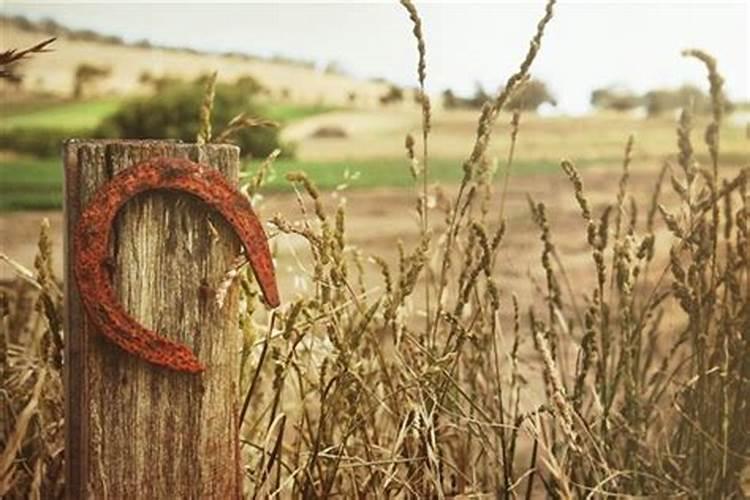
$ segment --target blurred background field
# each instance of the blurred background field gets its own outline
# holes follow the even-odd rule
[[[239,54],[210,54],[187,49],[159,48],[146,43],[128,44],[106,34],[72,30],[52,21],[34,22],[21,18],[2,17],[3,43],[16,48],[28,46],[55,35],[54,52],[18,64],[22,80],[3,84],[0,112],[0,219],[4,251],[29,265],[34,241],[25,237],[26,225],[18,222],[33,217],[50,216],[56,240],[61,240],[59,223],[62,195],[62,168],[59,156],[60,142],[67,137],[159,137],[191,140],[197,130],[198,108],[207,76],[218,71],[218,95],[223,111],[214,116],[214,129],[219,131],[239,112],[277,122],[276,130],[254,128],[238,139],[244,151],[243,167],[250,176],[276,146],[283,152],[272,168],[263,193],[281,207],[294,201],[285,173],[302,170],[323,190],[356,197],[359,207],[352,207],[352,218],[372,205],[389,217],[405,217],[400,203],[385,205],[379,199],[385,189],[390,198],[412,199],[412,182],[403,144],[406,133],[414,133],[419,151],[420,112],[414,89],[379,80],[359,80],[332,67],[320,68],[308,62],[278,57],[270,60]],[[610,182],[596,183],[606,190],[614,188],[627,136],[634,133],[633,169],[654,174],[674,149],[676,112],[689,99],[705,108],[708,97],[705,90],[691,86],[638,95],[615,89],[592,90],[592,112],[574,117],[550,113],[555,97],[542,81],[526,98],[513,170],[519,197],[528,184],[554,191],[560,179],[559,160],[566,156]],[[433,117],[430,156],[431,181],[450,191],[462,176],[461,163],[475,139],[478,107],[490,93],[478,84],[473,95],[459,96],[448,89],[433,97]],[[722,135],[722,158],[737,165],[748,158],[747,105],[733,103],[733,115]],[[495,169],[502,169],[509,145],[510,114],[501,116],[489,150]],[[417,225],[407,223],[402,238],[414,237]],[[710,118],[704,113],[696,117],[696,127],[703,128]],[[2,269],[0,276],[10,278],[9,269]],[[349,224],[357,228],[361,223],[355,217]]]

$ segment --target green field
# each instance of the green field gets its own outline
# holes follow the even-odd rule
[[[333,111],[337,109],[333,107],[321,105],[317,105],[303,106],[294,104],[282,103],[275,103],[263,107],[264,116],[269,119],[285,124],[308,117]]]
[[[101,137],[102,132],[98,127],[106,119],[116,113],[127,102],[126,98],[112,98],[83,101],[72,101],[49,98],[20,102],[4,102],[0,110],[0,152],[11,152],[13,156],[45,158],[56,156],[59,152],[59,145],[68,137]],[[292,122],[337,109],[328,106],[318,105],[304,105],[281,102],[267,102],[258,107],[258,112],[264,117],[279,123],[282,127]],[[222,131],[227,124],[218,122],[214,124],[216,132]],[[173,135],[168,135],[163,137],[153,136],[155,138],[179,138]],[[182,136],[182,140],[190,139]]]
[[[116,112],[122,102],[122,98],[109,98],[86,101],[70,102],[59,102],[38,107],[32,105],[22,106],[11,106],[0,111],[0,127],[5,129],[22,128],[26,129],[33,128],[49,128],[71,130],[93,129],[104,119]]]
[[[42,131],[53,130],[74,135],[86,135],[85,131],[93,130],[102,120],[115,113],[123,101],[122,97],[85,101],[44,101],[20,103],[9,103],[0,108],[0,129],[14,134],[14,129],[23,129],[24,133],[36,130]],[[38,158],[23,156],[0,160],[0,210],[49,209],[60,209],[62,202],[62,168],[58,158]],[[393,177],[393,182],[397,181],[395,171],[398,167],[394,161],[378,162],[374,161],[361,164],[349,164],[343,161],[332,164],[314,163],[302,164],[292,160],[278,160],[267,187],[274,190],[290,189],[283,176],[286,172],[296,170],[308,170],[313,178],[320,182],[321,187],[333,189],[348,181],[346,172],[363,171],[359,181],[369,186],[378,185],[380,177]],[[283,124],[333,110],[329,107],[312,105],[305,106],[282,103],[266,104],[263,109],[267,117]],[[404,183],[408,183],[408,177],[403,176]],[[402,165],[402,174],[408,174]]]
[[[618,167],[622,162],[624,139],[623,129],[637,132],[635,162],[656,168],[673,152],[676,141],[673,123],[669,120],[630,120],[620,117],[588,117],[577,119],[542,119],[531,116],[524,122],[513,170],[514,175],[554,172],[559,169],[559,158],[571,155],[579,167],[597,165]],[[115,111],[121,101],[114,98],[81,102],[40,102],[9,105],[0,111],[0,132],[19,128],[38,129],[67,127],[55,137],[40,137],[52,145],[37,158],[19,153],[3,156],[0,160],[0,210],[60,209],[62,199],[62,172],[60,162],[55,156],[60,138],[72,134],[84,134],[101,120]],[[323,190],[333,190],[345,186],[350,189],[389,188],[410,188],[413,184],[407,160],[401,156],[402,132],[381,132],[375,126],[367,139],[383,147],[372,148],[374,158],[345,159],[360,154],[358,139],[340,141],[339,156],[329,160],[282,159],[276,161],[264,189],[272,192],[291,189],[285,178],[286,172],[302,170]],[[442,115],[442,122],[436,122],[433,144],[442,140],[456,146],[433,156],[430,163],[430,180],[447,184],[457,183],[462,178],[460,151],[474,140],[474,120],[465,121],[460,113]],[[269,103],[263,108],[267,117],[285,124],[335,109],[323,106]],[[722,138],[722,163],[733,165],[745,165],[747,161],[745,130],[739,127],[724,127]],[[706,165],[708,160],[698,134],[705,126],[705,116],[695,126],[696,159]],[[255,161],[245,167],[250,175],[260,163]],[[324,140],[318,140],[313,146],[324,149],[329,146]]]
[[[0,162],[0,210],[37,209],[55,209],[61,207],[62,199],[62,168],[59,159],[22,159]]]
[[[93,129],[103,120],[116,112],[124,101],[122,97],[114,97],[101,99],[82,101],[65,101],[12,104],[4,104],[0,109],[0,128],[8,129],[19,128],[49,128],[71,130]],[[285,103],[272,103],[262,107],[266,118],[283,123],[287,123],[334,110],[334,108],[322,105],[300,105]]]
[[[342,189],[363,189],[381,187],[392,187],[405,188],[413,185],[407,162],[397,159],[319,162],[279,159],[274,164],[264,189],[271,192],[288,191],[292,188],[285,177],[286,173],[294,171],[304,171],[322,190]],[[24,158],[0,161],[0,210],[59,209],[62,203],[62,168],[60,160],[55,158],[41,159]],[[462,178],[461,159],[436,159],[431,161],[431,181],[447,183],[457,183]],[[520,175],[556,171],[560,167],[555,161],[518,161],[513,166],[514,175]],[[245,165],[244,171],[250,176],[258,167],[258,161]],[[589,165],[594,162],[584,162],[581,166]],[[613,160],[601,160],[610,164]]]

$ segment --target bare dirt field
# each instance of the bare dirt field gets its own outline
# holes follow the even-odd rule
[[[531,221],[526,194],[547,205],[555,243],[568,269],[569,275],[578,286],[588,281],[592,271],[590,253],[585,239],[584,224],[567,180],[561,172],[557,174],[526,175],[511,180],[506,207],[507,232],[497,266],[498,277],[503,290],[529,297],[534,288],[528,276],[541,277],[539,259],[541,249],[538,230]],[[415,210],[415,194],[407,189],[371,189],[324,195],[325,207],[332,213],[343,198],[346,205],[347,244],[360,250],[364,256],[381,255],[394,264],[398,256],[396,243],[400,238],[408,249],[415,244],[419,231]],[[32,268],[40,222],[45,217],[50,220],[56,257],[55,265],[58,275],[62,275],[63,223],[61,211],[43,212],[32,211],[1,214],[2,251],[24,266]],[[304,278],[299,266],[306,261],[306,247],[300,238],[272,236],[278,262],[278,275],[284,297],[289,298],[304,292]],[[609,203],[613,203],[619,174],[616,167],[587,169],[584,174],[587,193],[596,213]],[[272,194],[266,196],[258,210],[261,217],[266,220],[279,213],[291,221],[304,220],[294,194]],[[631,190],[638,198],[646,201],[650,198],[657,172],[636,171],[631,178]],[[499,193],[495,192],[489,219],[492,225],[497,223]],[[431,212],[432,221],[440,228],[445,215],[434,208]],[[12,279],[12,270],[6,265],[0,268],[0,280]],[[373,275],[367,281],[377,282],[374,266],[368,266]]]

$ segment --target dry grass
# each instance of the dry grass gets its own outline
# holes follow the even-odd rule
[[[569,274],[551,216],[554,208],[529,196],[529,217],[538,229],[541,277],[528,304],[507,293],[497,278],[509,237],[503,213],[506,180],[495,194],[495,165],[488,153],[493,125],[505,94],[485,106],[477,126],[475,142],[464,163],[464,177],[456,193],[434,192],[423,184],[426,152],[418,153],[413,139],[407,139],[403,175],[413,175],[418,239],[413,245],[399,243],[396,264],[349,243],[345,206],[327,210],[328,201],[302,172],[287,176],[295,187],[300,217],[274,216],[275,235],[302,240],[296,277],[310,285],[308,293],[298,294],[261,326],[254,319],[259,300],[248,275],[242,276],[243,306],[239,322],[244,338],[242,382],[245,392],[242,435],[247,492],[250,497],[405,497],[600,498],[605,496],[739,498],[746,487],[750,451],[750,387],[750,170],[744,165],[723,165],[720,146],[722,112],[717,107],[700,145],[693,142],[691,110],[684,110],[676,131],[677,154],[666,159],[650,201],[644,204],[630,192],[633,139],[623,135],[624,155],[621,179],[604,204],[590,200],[583,177],[571,160],[560,163],[581,214],[579,237],[590,255],[589,271],[579,277]],[[56,492],[60,485],[59,294],[49,273],[49,246],[43,233],[36,272],[25,279],[42,292],[34,300],[19,287],[4,292],[3,313],[3,442],[12,444],[0,459],[3,480],[19,498],[35,492]],[[508,87],[524,82],[552,12],[551,1],[527,56]],[[691,52],[708,66],[714,103],[721,103],[721,85],[714,60],[701,52]],[[511,171],[515,139],[525,133],[523,120],[513,115],[505,171]],[[250,196],[260,190],[271,158],[247,184]],[[405,3],[416,26],[419,16],[409,1]],[[697,151],[706,147],[708,162],[701,163]]]
[[[524,133],[518,137],[518,161],[559,161],[560,157],[574,156],[577,161],[596,161],[605,166],[616,166],[620,163],[624,139],[632,132],[638,140],[633,158],[642,164],[657,163],[673,151],[674,117],[643,119],[613,114],[599,113],[580,117],[544,117],[533,115],[523,115]],[[421,150],[421,115],[414,110],[389,108],[380,110],[350,110],[334,111],[290,123],[282,131],[282,139],[296,143],[298,158],[307,161],[325,161],[391,159],[402,157],[404,131],[413,130],[416,149]],[[455,110],[437,109],[432,113],[429,147],[432,160],[459,159],[473,142],[476,134],[476,112],[472,110]],[[722,131],[722,149],[724,157],[747,158],[747,141],[743,127],[727,125]],[[510,122],[513,114],[503,111],[498,119],[496,131],[488,150],[488,157],[505,158],[510,144]],[[339,127],[347,131],[347,137],[319,139],[314,134],[315,130],[324,127]],[[696,126],[704,129],[711,117],[700,115],[695,117]],[[699,150],[702,159],[707,157],[707,151]]]
[[[48,225],[45,221],[42,225],[39,241],[39,251],[34,272],[19,272],[19,279],[14,287],[0,289],[0,413],[0,441],[3,445],[0,455],[0,495],[4,498],[57,498],[63,490],[63,413],[62,360],[62,292],[52,275],[52,250],[48,235]],[[8,260],[7,256],[0,254],[2,260]]]
[[[0,79],[19,83],[23,80],[14,72],[14,65],[34,54],[50,52],[49,46],[55,41],[55,38],[51,38],[34,45],[26,49],[19,50],[13,49],[6,50],[0,53]]]

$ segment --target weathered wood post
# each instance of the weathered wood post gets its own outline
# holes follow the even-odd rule
[[[70,141],[64,145],[66,242],[65,247],[66,347],[65,351],[66,415],[66,490],[69,498],[240,498],[241,482],[238,434],[238,396],[240,337],[236,328],[237,288],[232,288],[220,307],[212,294],[239,253],[239,241],[227,223],[197,199],[183,193],[156,191],[141,194],[126,204],[117,217],[110,246],[113,288],[125,311],[166,338],[188,345],[209,369],[199,374],[186,374],[154,366],[124,352],[98,335],[84,313],[73,273],[73,235],[81,211],[99,187],[121,171],[152,157],[184,158],[216,168],[233,184],[237,184],[239,148],[227,145],[195,145],[161,141]]]

